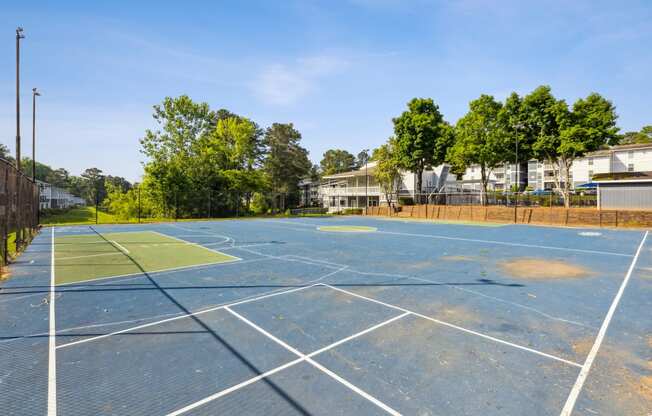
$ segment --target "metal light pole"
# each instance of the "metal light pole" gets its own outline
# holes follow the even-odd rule
[[[365,215],[369,214],[368,213],[369,200],[368,199],[368,164],[369,154],[368,156],[369,149],[365,149],[361,152],[364,153],[365,171]]]
[[[20,205],[20,191],[19,187],[21,163],[21,149],[20,126],[20,40],[24,38],[23,29],[17,26],[16,31],[16,166],[18,173],[16,176],[16,206],[18,210]],[[16,233],[16,249],[18,250],[22,242],[22,226],[16,217],[17,222]]]
[[[514,127],[516,131],[515,140],[515,152],[516,184],[515,206],[514,213],[514,221],[516,224],[517,220],[518,195],[520,188],[520,169],[518,156],[519,132],[523,127],[523,124],[517,123]]]
[[[35,140],[36,135],[35,130],[36,132],[36,97],[42,95],[37,91],[37,87],[32,89],[33,95],[33,106],[32,111],[33,109],[32,128],[32,178],[35,183],[36,169],[36,158],[35,160],[36,154],[35,150],[36,144],[36,138]]]
[[[20,132],[20,40],[25,37],[23,33],[23,28],[19,27],[16,30],[16,168],[20,171],[21,158],[20,147],[21,143]]]

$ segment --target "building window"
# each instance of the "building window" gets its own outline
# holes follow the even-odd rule
[[[634,170],[634,165],[635,164],[632,163],[628,164],[627,171],[629,172],[633,172]]]
[[[590,182],[594,173],[593,170],[589,170],[588,173],[588,178]]]
[[[633,158],[634,154],[634,152],[633,151],[629,151],[628,154],[628,158],[631,159]]]
[[[588,158],[588,165],[592,166],[593,164],[593,158]]]

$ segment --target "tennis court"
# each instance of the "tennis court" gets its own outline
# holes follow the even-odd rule
[[[402,221],[360,217],[306,218],[291,218],[45,228],[11,270],[13,277],[0,283],[0,413],[15,415],[382,415],[649,415],[652,410],[652,242],[645,231],[540,227],[513,225],[490,227],[462,224]]]

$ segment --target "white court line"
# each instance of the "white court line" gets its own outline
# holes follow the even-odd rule
[[[201,230],[196,230],[182,227],[176,224],[168,224],[169,226],[177,228],[182,230],[201,233],[202,234],[209,235],[215,237],[220,237],[225,239],[224,243],[231,242],[232,244],[236,242],[235,241],[232,237],[225,235],[219,234],[212,232]]]
[[[304,361],[304,358],[298,358],[283,365],[270,370],[250,379],[214,394],[180,409],[167,414],[167,416],[178,416],[217,399],[256,382],[294,365]]]
[[[436,280],[432,280],[416,276],[386,273],[366,272],[348,268],[351,273],[365,275],[396,278],[413,280],[441,285],[482,297],[498,302],[507,304],[533,312],[549,319],[591,329],[598,329],[580,322],[574,321],[551,315],[532,307],[515,302],[509,301],[496,297],[484,294],[484,293],[458,286],[454,283],[449,283]],[[307,261],[311,261],[317,264],[323,264],[327,266],[333,267],[337,266],[341,267],[346,265],[297,255],[288,255],[283,258],[293,257],[303,259]]]
[[[297,225],[308,227],[316,228],[318,226],[322,226],[322,224],[311,224],[298,221],[275,220],[271,219],[262,219],[256,221],[274,224],[282,223],[286,224]]]
[[[302,362],[306,361],[305,357],[310,358],[321,353],[336,347],[344,343],[359,337],[406,316],[409,314],[404,313],[359,332],[329,345],[311,353],[301,358],[296,359],[252,378],[216,393],[169,414],[166,416],[177,416],[187,412],[231,393],[272,375],[278,372]]]
[[[88,255],[84,255],[67,257],[61,257],[57,259],[60,261],[66,260],[79,259],[86,258],[103,256],[118,255],[122,255],[122,253],[114,252],[110,252],[112,253],[105,253]]]
[[[581,364],[534,349],[509,342],[498,338],[465,328],[443,321],[403,308],[399,306],[387,303],[346,290],[323,283],[318,283],[318,285],[322,285],[349,295],[385,306],[397,310],[410,313],[413,315],[433,322],[442,325],[498,343],[539,355],[577,367],[582,367]]]
[[[568,251],[589,254],[607,255],[631,257],[631,255],[622,253],[594,250],[569,248],[563,247],[518,243],[506,242],[493,240],[473,239],[432,234],[427,234],[409,233],[385,231],[377,230],[376,233],[395,235],[402,235],[406,236],[430,238],[457,241],[476,242],[474,243],[501,245],[516,247],[521,247],[543,249],[549,250]],[[316,227],[321,226],[321,224],[310,225],[306,223],[284,221],[282,220],[261,220],[262,222],[275,223],[283,223],[315,227],[314,230],[305,230],[310,231],[319,232]]]
[[[55,310],[55,250],[54,227],[52,227],[51,238],[51,266],[49,306],[49,335],[48,374],[48,389],[47,416],[56,416],[57,412],[57,397],[56,374],[56,333]]]
[[[121,251],[125,254],[130,254],[129,250],[127,249],[123,246],[115,241],[112,240],[111,243],[112,243]]]
[[[611,320],[627,285],[630,279],[643,246],[648,235],[648,231],[646,231],[639,245],[625,277],[608,311],[592,347],[588,355],[573,387],[561,412],[560,416],[570,416],[572,412],[579,395],[604,338]]]
[[[121,330],[98,336],[84,339],[57,346],[57,349],[98,340],[112,336],[168,322],[193,316],[195,316],[210,312],[224,308],[228,306],[235,306],[283,294],[291,293],[313,287],[317,285],[319,281],[331,276],[345,269],[344,267],[319,277],[309,282],[304,286],[299,287],[287,290],[279,289],[274,290],[262,295],[251,298],[246,298],[230,303],[220,305],[188,314],[178,316],[128,328]]]
[[[568,251],[589,254],[608,255],[628,257],[632,257],[631,255],[622,253],[603,251],[579,249],[564,247],[551,246],[520,243],[505,242],[493,240],[473,239],[457,237],[427,234],[405,233],[401,232],[379,231],[381,230],[375,232],[377,233],[395,235],[410,236],[457,241],[476,242],[474,243],[501,245],[516,247],[521,247],[543,249],[549,250]]]
[[[317,285],[317,282],[333,275],[345,269],[344,267],[319,277],[309,282],[304,286],[299,287],[287,290],[278,289],[256,297],[243,299],[230,303],[217,306],[191,313],[153,322],[98,336],[84,339],[57,346],[57,349],[94,341],[116,335],[172,321],[199,315],[221,309],[230,306],[234,306],[275,296],[294,292],[306,289]]]
[[[234,245],[226,247],[221,247],[220,250],[225,250],[243,248],[255,247],[273,245],[273,243],[258,243],[254,244],[249,244],[238,246]],[[206,245],[207,246],[212,245],[216,245],[219,243],[209,243],[204,245]]]
[[[195,246],[197,247],[211,252],[220,254],[224,256],[230,257],[235,260],[231,260],[233,261],[238,261],[242,260],[241,258],[224,253],[217,250],[212,249],[201,244],[188,241],[172,236],[162,233],[155,231],[150,231],[152,232],[168,238],[169,238],[182,242],[187,245]]]
[[[195,312],[144,324],[109,333],[64,344],[58,346],[55,348],[59,349],[94,341],[129,332],[169,322],[200,315],[225,308],[230,306],[234,306],[267,298],[293,292],[307,289],[316,286],[317,283],[307,286],[303,286],[280,292],[276,291],[260,296],[217,306]]]
[[[58,284],[58,286],[76,285],[81,283],[85,283],[105,280],[109,279],[126,278],[126,277],[150,275],[155,274],[159,274],[171,272],[187,269],[191,270],[195,268],[212,266],[251,262],[259,259],[255,259],[244,261],[236,257],[236,260],[230,260],[208,263],[186,266],[155,270],[151,270],[144,272],[138,272],[119,275],[110,276],[95,278],[72,282]]]
[[[322,365],[313,360],[308,356],[302,353],[249,320],[231,309],[227,307],[225,309],[233,315],[262,334],[269,338],[284,348],[293,353],[326,374],[382,409],[391,414],[397,416],[401,414],[390,407],[358,387],[354,385]],[[385,323],[396,320],[409,315],[409,313],[404,313]]]

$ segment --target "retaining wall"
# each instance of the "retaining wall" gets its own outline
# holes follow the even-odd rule
[[[392,217],[417,218],[438,220],[483,221],[530,224],[540,224],[570,226],[625,227],[652,227],[652,211],[608,210],[599,210],[595,208],[575,208],[567,209],[559,207],[518,207],[515,211],[514,207],[494,206],[462,206],[424,205],[416,205],[412,206],[402,206],[400,212],[391,213]],[[369,208],[368,215],[385,216],[390,216],[389,208],[385,206]]]

